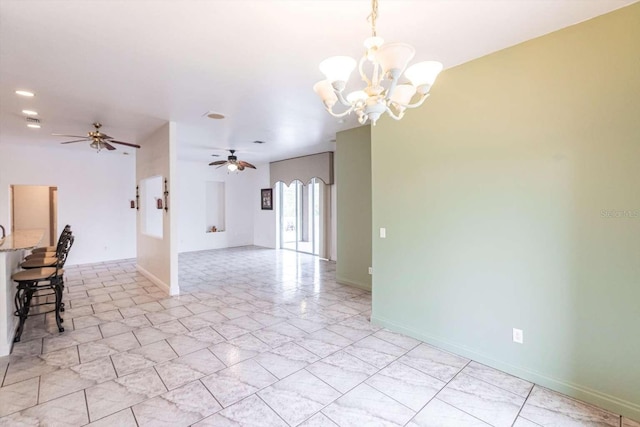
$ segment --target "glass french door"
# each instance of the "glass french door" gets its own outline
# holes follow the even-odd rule
[[[278,184],[280,208],[280,236],[281,248],[315,255],[319,255],[320,245],[320,182],[314,178],[305,186],[299,181],[294,181],[288,186],[281,182]]]

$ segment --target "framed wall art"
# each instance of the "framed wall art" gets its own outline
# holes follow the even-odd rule
[[[270,187],[266,189],[261,189],[261,209],[264,210],[273,210],[273,191]]]

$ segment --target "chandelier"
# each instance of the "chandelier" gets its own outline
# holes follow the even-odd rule
[[[321,62],[319,67],[326,79],[315,84],[313,89],[320,97],[327,111],[333,116],[339,118],[355,112],[361,125],[370,120],[374,126],[383,113],[387,112],[394,120],[401,120],[407,108],[416,108],[424,103],[435,80],[444,67],[438,61],[423,61],[406,68],[415,55],[415,49],[407,43],[384,43],[383,39],[376,35],[376,22],[378,14],[378,0],[372,0],[372,10],[369,20],[371,24],[372,36],[364,41],[365,53],[358,63],[352,58],[345,56],[331,57]],[[366,88],[344,95],[345,85],[357,64],[361,79],[367,84]],[[333,108],[338,101],[347,109],[341,113],[334,113]],[[397,84],[403,73],[410,83]],[[369,64],[370,78],[365,72],[365,66],[368,62]],[[417,93],[418,97],[415,102],[411,102]]]

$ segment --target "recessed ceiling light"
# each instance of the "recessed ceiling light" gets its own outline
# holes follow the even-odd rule
[[[30,128],[34,128],[38,129],[42,127],[41,126],[40,124],[30,123],[26,125]]]
[[[36,116],[39,114],[35,111],[31,110],[22,110],[22,113],[29,116]]]
[[[211,119],[220,120],[225,118],[224,114],[216,112],[210,111],[206,113],[206,116]]]
[[[29,91],[21,90],[17,90],[14,92],[18,95],[28,97],[34,97],[34,93]]]

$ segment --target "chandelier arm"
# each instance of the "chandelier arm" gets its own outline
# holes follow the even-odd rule
[[[336,95],[337,96],[340,103],[346,107],[352,107],[352,104],[345,99],[343,95],[342,91],[335,91]]]
[[[344,117],[348,115],[354,110],[354,106],[351,106],[351,107],[342,113],[335,113],[329,108],[327,108],[325,107],[328,113],[332,116],[336,118],[340,118]]]
[[[401,112],[397,115],[393,113],[392,109],[388,106],[386,107],[386,111],[390,117],[394,118],[393,119],[398,121],[401,120],[404,115],[404,112]]]

